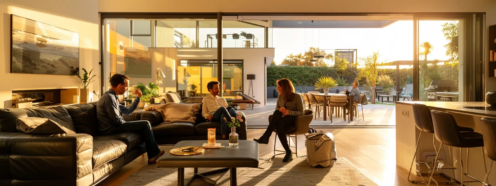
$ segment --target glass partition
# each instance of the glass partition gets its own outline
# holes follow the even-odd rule
[[[217,81],[217,61],[215,60],[208,61],[204,60],[181,60],[178,69],[177,85],[178,91],[183,97],[203,97],[209,95],[209,92],[206,85],[211,81]],[[223,66],[223,84],[222,88],[225,98],[237,98],[239,92],[242,92],[243,88],[243,61],[229,61],[225,60]]]

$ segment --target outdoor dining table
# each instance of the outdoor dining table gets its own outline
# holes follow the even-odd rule
[[[327,103],[328,101],[327,97],[335,96],[345,96],[345,94],[328,93],[328,95],[327,96],[323,93],[311,93],[312,95],[319,96],[323,96],[324,98],[324,121],[327,121]],[[347,96],[348,105],[349,106],[348,111],[348,118],[349,116],[348,122],[354,121],[353,120],[354,113],[353,104],[353,97],[353,96],[351,95]]]

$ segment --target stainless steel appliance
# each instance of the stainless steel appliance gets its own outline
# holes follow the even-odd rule
[[[458,101],[458,88],[453,80],[433,80],[430,84],[430,86],[424,89],[426,91],[427,97],[429,101]]]

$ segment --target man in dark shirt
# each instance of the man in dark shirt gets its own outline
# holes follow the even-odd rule
[[[140,134],[146,145],[149,164],[155,164],[158,158],[165,153],[159,149],[152,132],[150,123],[145,120],[127,122],[122,118],[121,114],[131,114],[136,108],[140,101],[140,97],[142,96],[142,92],[138,88],[134,92],[137,96],[132,105],[128,108],[119,104],[117,95],[123,95],[128,89],[130,77],[120,74],[115,74],[110,79],[111,88],[102,96],[97,105],[97,116],[99,124],[99,129],[102,134],[109,134],[127,132],[134,132]]]

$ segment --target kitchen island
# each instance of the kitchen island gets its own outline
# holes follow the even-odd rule
[[[396,102],[396,164],[399,169],[409,170],[415,150],[416,143],[420,132],[415,125],[415,121],[412,104],[423,104],[427,106],[432,110],[437,110],[444,111],[453,115],[458,125],[460,126],[473,128],[477,132],[481,133],[481,118],[487,117],[492,118],[496,118],[496,109],[488,107],[484,102],[448,102],[411,101],[407,102]],[[471,148],[469,159],[469,174],[483,181],[485,174],[483,157],[486,158],[487,167],[493,169],[489,178],[489,183],[496,184],[496,172],[493,167],[489,167],[491,160],[482,154],[481,148]],[[443,174],[460,180],[460,149],[452,147],[451,150],[453,156],[450,156],[449,146],[443,145],[444,150],[440,151],[440,158],[448,168],[453,164],[455,169],[447,169],[441,170]],[[438,149],[440,142],[433,140],[434,134],[423,133],[418,148],[416,161],[423,161],[432,162],[435,156],[434,143]],[[415,163],[412,170],[412,175],[411,179],[416,180],[420,179],[414,177],[417,168],[424,174],[427,174],[427,168],[424,166],[416,168]],[[464,167],[466,165],[466,150],[463,150]],[[482,185],[474,182],[468,185]],[[466,176],[462,180],[469,180]]]

